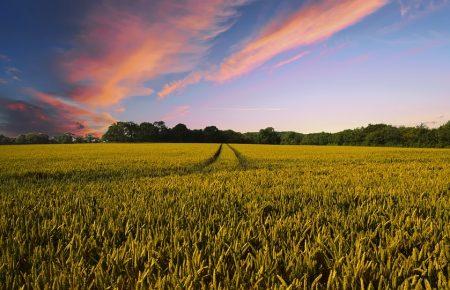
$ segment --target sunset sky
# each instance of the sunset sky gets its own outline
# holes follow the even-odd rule
[[[0,133],[12,136],[27,132],[44,132],[50,134],[69,132],[80,134],[103,131],[114,121],[164,121],[171,126],[182,122],[190,128],[203,128],[208,125],[240,131],[255,131],[271,125],[278,131],[294,130],[300,132],[336,131],[378,123],[413,126],[422,123],[434,128],[450,119],[450,0],[318,0],[314,1],[236,0],[155,0],[121,1],[18,0],[0,2]]]

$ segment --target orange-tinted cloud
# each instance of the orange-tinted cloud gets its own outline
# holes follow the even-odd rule
[[[190,112],[190,106],[186,105],[182,105],[184,106],[179,106],[175,107],[172,111],[163,116],[162,119],[164,121],[169,121],[176,120],[185,116],[189,114]]]
[[[72,99],[94,106],[107,106],[115,104],[128,97],[140,95],[150,95],[153,91],[144,83],[159,76],[167,74],[185,72],[193,69],[208,50],[209,45],[208,41],[229,28],[229,20],[237,15],[236,8],[249,0],[216,0],[202,1],[198,0],[174,1],[154,1],[146,0],[124,7],[117,5],[103,5],[94,10],[87,18],[85,28],[76,41],[76,46],[64,55],[63,66],[67,74],[67,80],[74,88],[71,94]]]
[[[389,1],[387,0],[323,0],[321,1],[311,1],[306,4],[297,12],[286,18],[281,18],[267,26],[263,29],[259,36],[255,38],[246,44],[238,51],[223,61],[218,70],[208,76],[208,79],[219,82],[226,81],[245,74],[260,66],[277,55],[295,48],[310,45],[322,41],[336,33],[354,24],[383,6]]]
[[[181,90],[187,86],[193,84],[198,83],[203,78],[203,74],[199,72],[193,72],[183,79],[175,81],[165,85],[162,90],[158,93],[158,98],[162,99],[175,92]]]

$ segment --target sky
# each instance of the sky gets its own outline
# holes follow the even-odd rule
[[[11,136],[29,132],[43,132],[52,135],[67,132],[83,135],[88,133],[101,134],[112,123],[118,121],[151,122],[163,119],[169,126],[184,122],[189,128],[203,128],[210,125],[243,132],[254,131],[270,126],[279,131],[294,131],[306,133],[325,131],[332,132],[378,123],[412,126],[423,124],[434,128],[450,120],[450,0],[174,0],[104,1],[77,0],[19,0],[0,2],[0,133]]]

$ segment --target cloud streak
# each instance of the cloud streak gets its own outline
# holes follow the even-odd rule
[[[352,25],[381,8],[389,1],[385,0],[368,0],[364,1],[356,0],[324,0],[320,1],[311,1],[306,4],[298,11],[286,18],[280,18],[263,28],[260,34],[252,40],[247,43],[239,50],[223,61],[217,72],[210,74],[208,79],[218,82],[222,82],[230,80],[246,74],[278,55],[296,48],[311,45],[322,41],[330,37],[336,33]]]
[[[310,53],[309,51],[304,51],[306,52],[302,52],[294,56],[293,57],[283,61],[278,62],[278,63],[273,66],[273,69],[276,69],[291,63],[296,61],[304,57]]]
[[[175,81],[165,85],[162,90],[158,93],[159,99],[163,99],[167,97],[169,95],[173,93],[181,90],[190,85],[195,84],[199,82],[203,79],[203,74],[200,72],[193,72],[183,79]]]
[[[20,81],[21,79],[21,70],[15,67],[6,67],[5,72],[10,78],[16,81]]]
[[[231,111],[235,111],[250,112],[252,111],[257,112],[268,112],[281,111],[285,110],[284,108],[266,107],[215,107],[211,108],[208,109],[212,110],[216,110]]]

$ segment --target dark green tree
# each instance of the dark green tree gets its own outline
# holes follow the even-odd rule
[[[1,145],[5,145],[14,143],[14,139],[0,134],[0,143]]]
[[[139,136],[138,140],[140,141],[149,142],[155,142],[159,141],[159,131],[158,127],[151,123],[147,122],[144,122],[139,125]]]
[[[447,123],[441,126],[437,129],[437,136],[440,148],[441,147],[450,147],[450,121],[447,122]]]
[[[20,135],[15,139],[15,143],[18,144],[46,144],[50,143],[50,140],[48,135],[40,133],[27,133],[29,134],[24,134]]]
[[[76,137],[74,134],[70,133],[63,133],[65,134],[58,135],[54,137],[55,142],[58,143],[63,144],[67,144],[74,143],[75,140],[76,142]]]
[[[209,127],[205,127],[203,131],[204,137],[204,141],[208,143],[219,143],[223,141],[222,135],[220,130],[215,126],[207,126]]]
[[[285,132],[281,133],[281,140],[280,144],[293,145],[300,144],[302,140],[303,136],[302,134],[294,132]]]
[[[179,123],[170,130],[171,140],[171,141],[178,142],[185,142],[189,140],[190,131],[185,124],[183,124]]]
[[[260,144],[280,144],[281,139],[278,133],[272,127],[268,127],[264,129],[262,129],[260,130],[258,136],[258,140]]]
[[[133,122],[116,122],[110,126],[105,134],[104,133],[103,139],[107,141],[114,142],[134,142],[138,141],[137,137],[139,136],[139,125]]]

